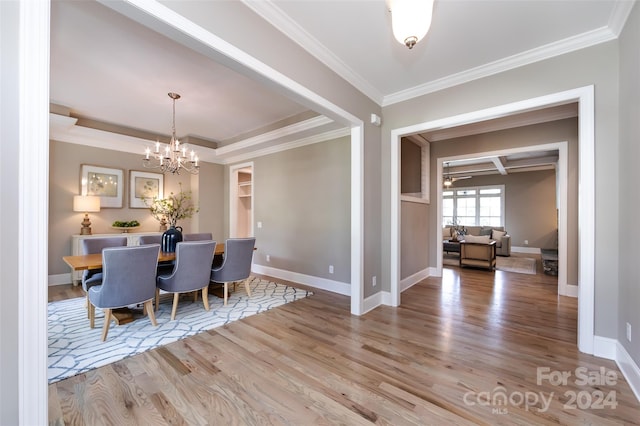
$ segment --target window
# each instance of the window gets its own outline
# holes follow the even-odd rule
[[[504,221],[504,185],[491,186],[459,188],[443,191],[443,227],[454,223],[465,226],[505,226]]]

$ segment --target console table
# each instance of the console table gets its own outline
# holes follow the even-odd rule
[[[82,241],[86,239],[113,237],[120,237],[124,236],[127,237],[127,246],[135,246],[139,245],[139,240],[141,236],[152,235],[162,235],[162,232],[140,232],[138,233],[111,233],[103,234],[81,235],[77,234],[72,236],[72,244],[71,248],[73,256],[77,256],[82,254]],[[72,282],[74,286],[78,285],[82,278],[82,271],[72,271]]]

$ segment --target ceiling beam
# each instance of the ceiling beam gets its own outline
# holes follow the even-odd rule
[[[505,168],[503,163],[504,159],[503,157],[499,157],[495,156],[497,157],[491,157],[491,160],[500,174],[503,175],[507,175],[507,171]]]

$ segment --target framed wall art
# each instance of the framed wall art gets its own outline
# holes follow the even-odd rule
[[[130,186],[129,205],[130,208],[149,208],[152,200],[155,198],[160,199],[164,197],[164,174],[152,173],[132,170],[130,171],[129,188]]]
[[[81,164],[80,195],[94,195],[100,197],[100,208],[123,208],[123,178],[124,174],[122,169],[110,168],[85,164]]]

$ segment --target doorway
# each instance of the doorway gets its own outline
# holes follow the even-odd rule
[[[396,129],[391,130],[390,179],[391,183],[390,240],[390,306],[400,306],[400,225],[399,214],[400,210],[399,177],[400,137],[435,129],[450,128],[459,125],[480,122],[521,112],[542,109],[550,106],[567,104],[574,102],[578,102],[579,150],[579,187],[578,208],[580,213],[578,218],[579,234],[578,268],[579,284],[577,291],[578,295],[578,348],[582,353],[594,354],[595,324],[595,203],[595,113],[594,86],[587,86],[507,104]],[[436,185],[442,186],[442,165],[436,173]]]
[[[254,166],[252,162],[230,166],[230,180],[229,196],[230,204],[230,225],[229,234],[230,238],[246,238],[254,236],[253,220],[254,216],[254,174],[253,172]]]

